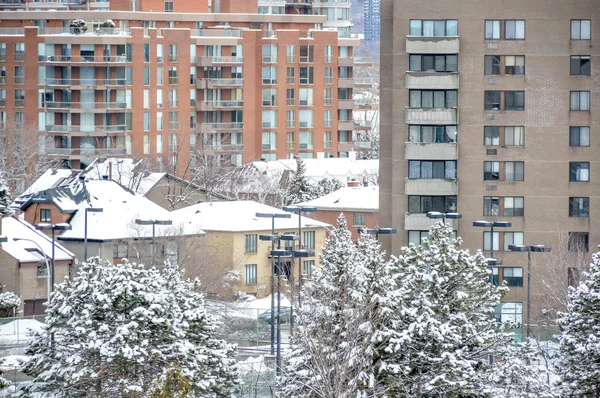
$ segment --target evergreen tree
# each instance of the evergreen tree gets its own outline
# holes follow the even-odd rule
[[[10,200],[10,193],[8,183],[6,179],[4,174],[0,171],[0,216],[8,216],[13,213],[9,210]]]
[[[25,372],[34,377],[33,381],[24,386],[17,396],[31,396],[37,394],[56,397],[131,397],[148,396],[158,380],[169,381],[169,369],[181,368],[181,375],[191,383],[192,389],[187,397],[231,397],[237,381],[233,360],[234,351],[232,347],[214,338],[214,321],[206,313],[202,296],[194,291],[194,281],[183,280],[181,271],[167,263],[161,271],[126,262],[120,265],[102,264],[97,257],[81,266],[76,277],[59,285],[48,307],[45,328],[31,339],[27,352],[32,358],[25,368]]]
[[[306,167],[302,159],[298,156],[295,157],[297,166],[296,173],[295,171],[284,199],[286,205],[308,201],[313,199],[315,190],[313,184],[306,176]]]
[[[323,196],[340,189],[345,186],[342,182],[335,178],[325,177],[317,183],[316,187],[314,190],[314,195],[313,199]]]
[[[361,327],[367,292],[367,270],[360,262],[356,247],[347,228],[345,218],[340,214],[337,228],[333,229],[328,237],[320,258],[321,270],[315,270],[313,282],[305,286],[303,305],[297,312],[298,316],[295,331],[291,339],[289,352],[286,356],[287,365],[279,384],[281,397],[354,397],[373,376],[366,364],[370,364],[371,359],[360,342],[368,341],[366,333]]]
[[[592,258],[592,262],[588,272],[584,273],[584,278],[577,288],[571,290],[569,296],[572,303],[568,305],[567,312],[561,314],[558,323],[562,330],[560,337],[560,346],[559,371],[565,391],[563,396],[576,397],[600,397],[600,253],[595,253]]]
[[[466,397],[485,396],[483,383],[489,364],[489,358],[497,348],[511,344],[511,337],[503,333],[498,333],[496,322],[493,318],[494,308],[499,302],[502,289],[489,284],[489,271],[482,254],[470,255],[468,251],[459,249],[460,239],[455,239],[451,228],[438,222],[419,246],[411,245],[402,249],[401,254],[397,260],[397,282],[401,284],[402,300],[398,316],[401,322],[389,347],[396,357],[397,374],[393,396],[430,397]]]

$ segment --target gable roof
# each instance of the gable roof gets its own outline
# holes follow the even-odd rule
[[[293,206],[308,206],[315,207],[320,210],[333,210],[362,211],[377,212],[379,209],[379,186],[367,187],[358,187],[345,187],[321,197],[310,201],[296,204]]]
[[[267,205],[252,201],[225,201],[221,202],[204,202],[171,212],[175,218],[197,226],[206,231],[222,231],[233,232],[272,231],[272,222],[271,218],[256,217],[256,213],[268,213],[291,214],[291,218],[275,218],[275,230],[298,230],[298,216]],[[324,228],[331,225],[302,216],[301,222],[302,228]]]

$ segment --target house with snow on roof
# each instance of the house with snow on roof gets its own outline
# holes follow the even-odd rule
[[[43,304],[47,299],[47,291],[48,275],[46,267],[46,258],[50,261],[52,254],[52,242],[50,237],[40,231],[36,230],[34,226],[23,220],[13,216],[0,218],[0,235],[7,237],[7,242],[0,243],[0,284],[3,291],[12,291],[22,298],[22,311],[24,316],[41,315],[45,310]],[[55,248],[55,282],[60,283],[67,277],[73,274],[73,268],[75,257],[73,253],[57,242]]]
[[[300,207],[316,207],[317,211],[310,213],[310,217],[323,222],[331,224],[335,224],[340,213],[343,213],[347,221],[348,226],[351,231],[353,240],[358,239],[358,228],[375,228],[379,226],[379,186],[348,186],[313,200],[293,205]]]
[[[174,219],[183,220],[191,225],[196,225],[206,233],[202,248],[204,267],[201,263],[194,267],[200,274],[190,276],[198,276],[201,280],[205,290],[225,298],[231,298],[236,290],[260,297],[268,296],[271,291],[271,260],[269,256],[272,242],[260,240],[260,235],[270,235],[273,227],[272,219],[257,217],[257,213],[291,214],[276,208],[253,201],[224,201],[222,202],[204,202],[172,212]],[[298,234],[299,220],[302,230],[302,248],[315,253],[312,257],[300,258],[303,278],[309,278],[315,266],[319,266],[318,257],[325,242],[326,230],[331,225],[316,220],[292,214],[290,218],[275,218],[274,229],[276,234]],[[282,278],[286,286],[291,280],[293,275],[296,282],[298,281],[298,259],[282,258]],[[290,243],[288,247],[298,249]],[[288,288],[281,287],[284,293]]]
[[[159,264],[166,259],[179,264],[190,255],[191,248],[205,234],[198,226],[173,220],[171,213],[152,201],[125,188],[112,180],[91,180],[79,179],[70,184],[44,190],[31,195],[20,207],[25,220],[35,225],[42,222],[57,223],[69,223],[72,229],[65,231],[56,237],[63,245],[73,252],[79,262],[84,261],[85,239],[87,234],[87,249],[88,257],[97,256],[117,264],[124,258],[150,265],[154,261]],[[153,226],[137,224],[136,220],[152,220],[171,221],[172,225],[157,225]],[[87,212],[87,208],[100,208],[103,212]]]

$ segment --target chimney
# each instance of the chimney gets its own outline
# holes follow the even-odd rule
[[[108,179],[111,180],[112,180],[112,163],[109,159],[108,170]]]

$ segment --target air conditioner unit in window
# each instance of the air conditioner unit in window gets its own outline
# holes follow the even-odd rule
[[[308,127],[308,124],[310,123],[306,122],[299,122],[299,127],[306,127],[304,128]]]

